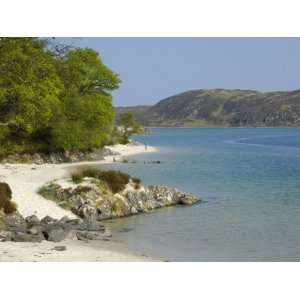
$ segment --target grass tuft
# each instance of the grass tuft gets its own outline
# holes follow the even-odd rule
[[[71,176],[72,181],[76,184],[80,183],[81,181],[82,183],[83,178],[82,174],[78,173],[72,173]]]

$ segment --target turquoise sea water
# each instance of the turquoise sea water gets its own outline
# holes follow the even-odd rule
[[[116,238],[127,243],[129,248],[150,255],[159,256],[174,261],[300,261],[300,129],[250,128],[232,128],[228,129],[205,128],[201,129],[152,129],[152,134],[148,136],[138,136],[137,140],[159,148],[159,152],[139,155],[129,158],[137,163],[115,164],[107,167],[123,170],[142,179],[147,184],[159,184],[173,186],[202,197],[203,203],[189,207],[175,207],[158,210],[153,213],[136,216],[110,222],[116,234]],[[144,164],[144,161],[161,160],[162,164]],[[124,227],[130,231],[117,233]]]

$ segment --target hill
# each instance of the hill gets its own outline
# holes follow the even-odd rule
[[[120,107],[115,108],[117,116],[125,111],[129,111],[133,112],[139,122],[145,126],[157,126],[176,127],[180,126],[203,127],[217,126],[226,127],[241,127],[245,126],[254,127],[274,127],[279,126],[296,127],[300,127],[300,90],[279,92],[262,92],[251,90],[240,90],[212,89],[210,90],[197,90],[187,91],[164,99],[152,106]]]

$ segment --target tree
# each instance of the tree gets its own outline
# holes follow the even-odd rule
[[[0,135],[7,142],[10,140],[18,141],[19,144],[27,144],[33,136],[41,130],[48,127],[54,114],[60,109],[60,102],[59,97],[63,87],[62,83],[56,72],[54,65],[54,57],[46,48],[43,40],[32,38],[0,38],[0,128],[1,132]]]
[[[138,133],[140,129],[140,126],[135,119],[133,114],[130,112],[125,112],[127,113],[123,113],[120,118],[120,123],[123,128],[122,128],[125,140],[125,142],[128,142],[128,140],[131,134]]]
[[[87,48],[85,49],[77,48],[79,49],[70,50],[65,56],[58,60],[57,68],[60,76],[64,83],[66,93],[75,93],[82,96],[93,93],[98,93],[104,95],[109,95],[109,93],[119,87],[120,81],[119,76],[105,66],[102,61],[97,52],[92,49]]]
[[[114,116],[112,102],[112,98],[109,92],[115,89],[119,86],[120,82],[118,75],[114,73],[103,64],[97,52],[91,49],[75,49],[70,51],[64,56],[59,58],[57,62],[57,67],[58,73],[64,84],[64,91],[62,96],[63,110],[63,114],[53,126],[52,135],[54,148],[65,150],[80,149],[82,150],[100,146],[106,139],[111,130]]]
[[[91,49],[76,49],[68,47],[54,48],[44,40],[36,38],[0,38],[0,155],[22,152],[77,150],[85,150],[103,145],[111,130],[114,117],[111,92],[119,87],[120,81],[118,75],[104,65],[97,52]]]

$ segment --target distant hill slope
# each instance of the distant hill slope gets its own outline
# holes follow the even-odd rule
[[[181,126],[204,127],[209,126],[220,126],[224,127],[239,126],[252,126],[256,127],[263,126],[281,126],[296,127],[300,126],[300,90],[288,92],[261,92],[249,90],[237,90],[213,89],[211,90],[192,90],[169,97],[160,101],[156,104],[152,106],[141,106],[116,108],[117,116],[124,111],[130,111],[134,113],[138,121],[147,126],[168,126],[172,127]]]

